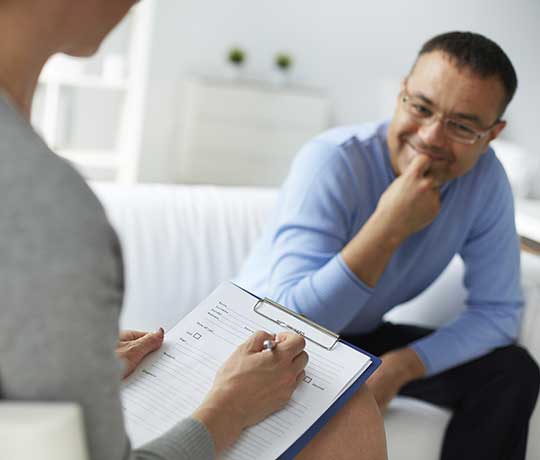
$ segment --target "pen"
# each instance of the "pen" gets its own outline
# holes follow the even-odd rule
[[[276,346],[278,342],[279,341],[275,340],[275,336],[274,334],[274,339],[270,339],[264,340],[263,345],[263,351],[272,351]]]

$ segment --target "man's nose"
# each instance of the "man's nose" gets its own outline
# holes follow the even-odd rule
[[[424,144],[429,146],[442,147],[445,145],[447,140],[444,125],[444,120],[436,118],[429,123],[419,126],[418,135]]]

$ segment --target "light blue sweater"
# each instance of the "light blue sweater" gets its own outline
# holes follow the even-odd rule
[[[519,243],[515,228],[512,192],[502,166],[491,149],[482,156],[477,164],[469,173],[444,185],[441,191],[441,212],[427,228],[409,237],[394,254],[375,288],[369,288],[347,267],[339,252],[355,235],[374,211],[381,195],[395,178],[390,162],[385,123],[338,128],[325,133],[308,143],[299,153],[281,192],[275,217],[235,281],[260,295],[271,297],[337,332],[348,334],[369,332],[377,327],[387,311],[421,293],[435,280],[456,254],[460,254],[466,266],[464,283],[468,291],[467,308],[456,320],[412,344],[431,375],[480,356],[495,348],[512,342],[517,335],[523,303],[520,281],[520,264]]]

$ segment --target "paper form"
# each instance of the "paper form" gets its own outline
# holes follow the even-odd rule
[[[123,384],[122,398],[127,430],[133,445],[137,447],[157,437],[172,427],[181,419],[189,416],[199,406],[210,389],[216,372],[231,353],[255,331],[264,330],[272,334],[287,330],[252,310],[258,299],[230,283],[223,283],[206,299],[166,334],[165,340],[160,350],[144,360],[138,368]],[[237,442],[220,456],[220,460],[274,460],[299,438],[356,379],[372,363],[369,357],[339,342],[329,351],[306,340],[306,351],[309,356],[305,380],[298,386],[287,406],[256,425],[245,430]]]

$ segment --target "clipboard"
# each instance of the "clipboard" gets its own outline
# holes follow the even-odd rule
[[[371,358],[371,364],[318,419],[306,432],[302,435],[280,456],[278,460],[293,460],[324,426],[346,403],[376,370],[381,365],[381,359],[362,349],[341,339],[339,335],[329,330],[309,319],[268,298],[261,298],[235,283],[231,283],[258,300],[253,308],[256,313],[277,324],[301,335],[307,340],[331,351],[335,346],[339,342]]]

